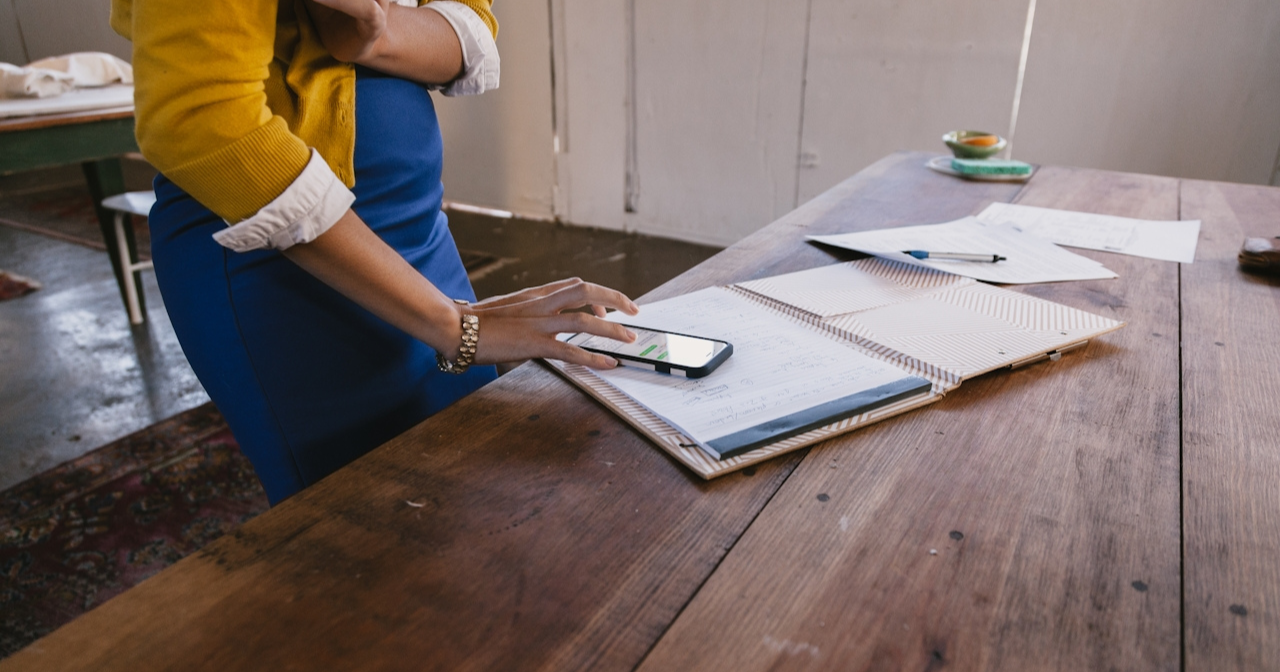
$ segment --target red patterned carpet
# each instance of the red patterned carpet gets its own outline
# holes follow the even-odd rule
[[[220,414],[210,402],[63,464],[0,494],[0,657],[6,656],[197,550],[268,508],[267,500],[249,461],[243,456]]]
[[[41,287],[40,283],[28,278],[0,270],[0,301],[16,298],[37,290]]]

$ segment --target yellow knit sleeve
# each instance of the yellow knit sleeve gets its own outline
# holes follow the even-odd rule
[[[305,143],[290,131],[284,119],[271,113],[264,90],[274,52],[278,0],[247,0],[200,2],[185,0],[133,0],[131,14],[137,139],[144,156],[167,177],[216,214],[232,222],[248,218],[284,191],[300,174],[311,156]]]
[[[487,26],[496,40],[498,33],[498,23],[492,11],[492,0],[456,0],[470,8],[482,19]],[[427,4],[432,0],[421,0],[420,5]]]

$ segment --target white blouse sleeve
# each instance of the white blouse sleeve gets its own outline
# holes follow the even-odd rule
[[[434,0],[422,6],[440,13],[451,25],[458,37],[462,48],[463,64],[463,74],[453,81],[438,88],[447,96],[477,95],[498,88],[500,76],[500,59],[496,43],[489,28],[471,8],[464,4],[451,0]]]
[[[237,252],[261,249],[286,249],[296,244],[311,242],[329,229],[342,217],[355,201],[355,196],[337,177],[317,151],[312,149],[311,158],[301,174],[277,197],[252,216],[214,234],[213,239],[223,246]]]

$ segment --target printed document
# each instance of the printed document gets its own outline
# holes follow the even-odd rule
[[[1114,278],[1118,276],[1095,261],[1063,249],[1048,241],[1007,224],[989,225],[972,216],[948,223],[895,228],[831,235],[807,236],[810,240],[874,255],[883,258],[935,269],[993,283],[1018,284]],[[905,252],[911,250],[999,255],[1007,258],[996,263],[932,259],[919,260]]]
[[[994,203],[977,216],[980,221],[993,225],[1012,225],[1023,231],[1065,246],[1097,250],[1184,263],[1193,263],[1201,224],[1200,220],[1170,221],[1154,221],[1003,203]]]

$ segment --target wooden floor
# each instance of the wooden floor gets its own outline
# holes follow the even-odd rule
[[[1280,189],[1045,166],[1027,185],[965,183],[924,169],[925,155],[904,152],[889,157],[648,295],[651,300],[706,287],[831,263],[832,252],[802,242],[805,235],[954,220],[997,200],[1153,219],[1204,219],[1197,261],[1189,265],[1084,251],[1119,274],[1117,280],[1032,285],[1018,290],[1129,323],[1126,327],[1054,362],[972,379],[939,403],[719,480],[700,481],[581,393],[539,365],[525,365],[224,538],[0,664],[0,669],[743,670],[1280,670],[1280,280],[1242,274],[1234,257],[1245,235],[1280,235]]]

